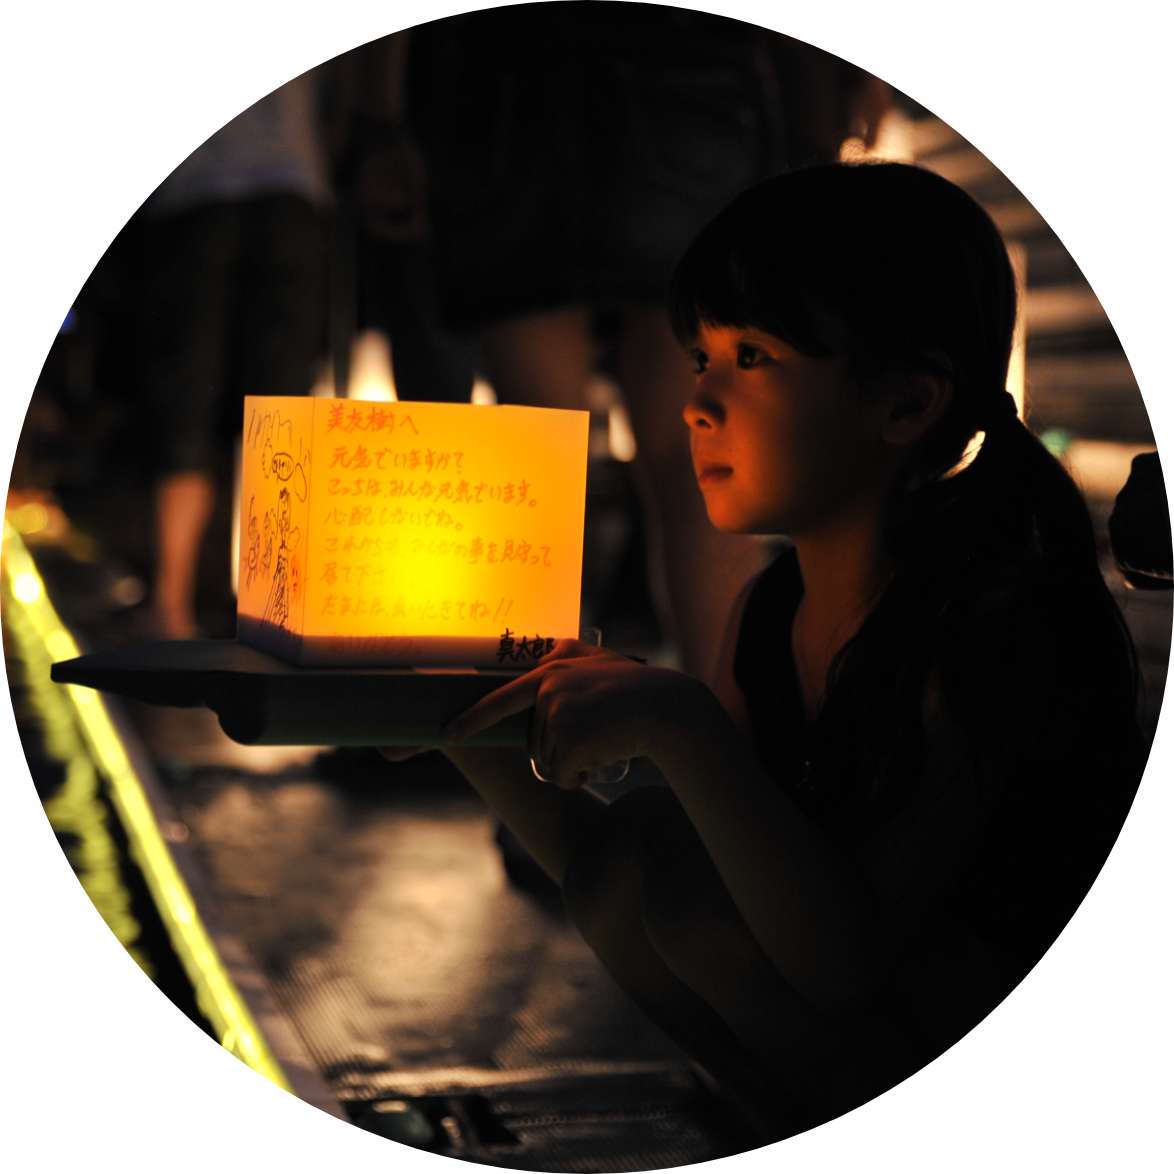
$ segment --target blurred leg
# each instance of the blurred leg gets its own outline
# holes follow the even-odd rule
[[[471,395],[476,364],[476,344],[468,335],[447,329],[440,318],[433,259],[428,243],[389,241],[367,236],[361,239],[359,263],[360,298],[359,321],[362,326],[375,325],[385,329],[391,341],[393,373],[398,399],[467,404]]]
[[[326,352],[326,249],[328,225],[323,214],[306,200],[292,194],[252,199],[238,206],[241,223],[241,256],[235,275],[239,290],[227,328],[231,342],[228,388],[221,420],[228,425],[227,436],[240,434],[244,395],[302,395],[311,390],[318,364]]]
[[[199,551],[215,501],[215,491],[212,477],[204,472],[190,471],[167,475],[157,483],[155,494],[156,507],[155,524],[156,554],[155,580],[152,601],[152,625],[160,637],[170,639],[190,639],[197,633],[194,604]]]
[[[598,829],[572,860],[563,883],[564,901],[570,918],[616,982],[658,1027],[740,1105],[761,1142],[784,1136],[790,1129],[784,1111],[760,1110],[773,1074],[748,1052],[717,1009],[669,965],[650,932],[655,911],[649,908],[648,866],[643,846],[648,822],[657,822],[662,805],[674,802],[666,790],[645,788],[632,792],[606,809]],[[670,864],[665,884],[687,883],[689,878]],[[704,927],[693,921],[693,928],[701,931],[699,944],[703,950],[711,946]]]
[[[704,677],[711,671],[731,606],[741,586],[765,564],[761,545],[749,536],[723,533],[710,524],[693,473],[686,428],[681,414],[693,387],[691,367],[671,331],[666,314],[658,308],[632,306],[625,311],[620,338],[619,375],[636,442],[636,467],[654,538],[653,562],[662,568],[684,670]]]
[[[764,954],[735,905],[695,831],[669,788],[642,788],[609,806],[590,840],[572,861],[563,884],[567,909],[577,927],[618,983],[664,1031],[735,1097],[766,1138],[778,1138],[836,1116],[895,1084],[919,1066],[908,1039],[891,1022],[865,1008],[826,1013],[797,995]]]
[[[144,238],[147,265],[140,332],[143,368],[140,392],[150,425],[151,463],[156,467],[154,576],[151,601],[153,625],[160,636],[185,639],[195,631],[195,595],[200,549],[214,503],[215,434],[226,365],[226,325],[230,312],[232,284],[230,274],[237,252],[238,232],[233,208],[214,205],[149,223]]]
[[[189,590],[206,635],[231,636],[234,624],[230,555],[233,533],[233,488],[240,471],[234,455],[242,427],[244,395],[299,395],[308,392],[325,347],[327,225],[321,212],[300,196],[276,195],[238,201],[221,209],[226,244],[219,262],[222,271],[203,296],[208,305],[217,307],[216,335],[222,350],[215,373],[206,378],[207,407],[195,435],[202,445],[180,469],[203,469],[213,494],[201,531],[187,534],[193,566]]]
[[[900,1081],[923,1063],[909,1037],[882,1007],[861,1006],[822,1010],[796,992],[769,960],[747,925],[691,823],[671,793],[664,789],[651,796],[640,842],[644,919],[649,941],[668,969],[718,1013],[748,1054],[772,1073],[766,1082],[754,1081],[745,1094],[766,1118],[784,1105],[794,1121],[812,1126],[861,1104]]]

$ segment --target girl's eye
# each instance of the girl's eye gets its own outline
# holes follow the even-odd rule
[[[695,348],[690,351],[690,356],[694,363],[694,372],[699,375],[706,370],[708,363],[707,355],[701,350]]]
[[[758,348],[748,343],[739,343],[737,349],[737,367],[744,369],[749,369],[755,367],[761,363],[764,357],[763,352]]]

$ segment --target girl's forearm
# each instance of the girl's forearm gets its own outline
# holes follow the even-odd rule
[[[561,885],[569,862],[583,839],[592,833],[604,805],[586,791],[565,791],[534,777],[525,751],[506,749],[482,749],[448,746],[443,751],[490,807],[518,838],[552,880]]]
[[[878,912],[871,888],[850,861],[818,831],[775,780],[765,774],[744,739],[715,703],[715,712],[698,718],[693,728],[706,731],[705,738],[676,739],[658,751],[655,760],[693,824],[751,932],[779,970],[800,991],[819,1004],[849,1002],[864,993],[884,969]]]

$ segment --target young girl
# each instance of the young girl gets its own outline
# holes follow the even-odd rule
[[[562,888],[570,915],[616,980],[715,1081],[748,1109],[766,1141],[810,1127],[871,1098],[942,1052],[987,1014],[1039,959],[1087,891],[1119,829],[1143,767],[1132,643],[1099,572],[1090,517],[1071,478],[1019,420],[1004,386],[1017,304],[1013,276],[998,230],[967,194],[926,170],[900,164],[822,166],[771,180],[746,192],[704,230],[678,266],[671,292],[672,320],[696,367],[695,391],[685,410],[699,488],[712,523],[723,530],[787,536],[785,552],[741,593],[709,683],[572,641],[453,721],[448,755]],[[669,786],[637,789],[608,807],[580,787],[590,769],[636,755],[651,759]],[[531,708],[529,756],[460,747],[461,737]],[[969,464],[962,458],[980,430],[983,444]]]

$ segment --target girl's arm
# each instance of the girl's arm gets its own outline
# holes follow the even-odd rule
[[[858,956],[876,925],[875,904],[866,879],[841,858],[786,796],[777,781],[764,774],[749,744],[749,723],[745,701],[734,674],[735,655],[746,604],[760,576],[748,581],[733,605],[708,686],[723,713],[698,714],[696,728],[712,730],[719,737],[702,739],[699,745],[669,738],[655,759],[687,812],[751,931],[778,968],[800,990],[810,990],[822,1000],[834,995],[823,972],[831,966],[857,981],[864,975]],[[838,949],[831,943],[815,944],[830,931],[841,941]],[[823,907],[825,902],[839,913],[831,916]],[[844,923],[844,912],[857,924]],[[816,892],[826,900],[811,902]]]
[[[477,749],[451,744],[441,750],[491,808],[514,833],[547,874],[561,886],[570,859],[593,836],[605,804],[584,790],[565,790],[538,781],[531,770],[528,755],[520,751]],[[758,576],[752,577],[736,598],[722,638],[710,684],[716,697],[739,729],[747,729],[744,705],[733,675],[734,651],[745,605]]]
[[[799,990],[819,1003],[841,1003],[868,991],[881,968],[885,934],[881,912],[866,874],[824,837],[759,765],[749,743],[714,693],[699,681],[680,673],[637,665],[627,659],[567,642],[539,667],[489,695],[450,724],[447,755],[554,879],[561,883],[577,852],[588,845],[604,807],[578,788],[579,772],[620,758],[646,756],[654,762],[673,789],[749,929],[778,970]],[[522,752],[463,749],[459,739],[533,706],[532,729],[542,732],[539,756],[557,784],[536,781]]]
[[[830,842],[790,799],[778,781],[763,772],[749,745],[714,699],[709,705],[701,699],[692,726],[707,733],[704,737],[666,739],[651,755],[684,809],[753,936],[776,967],[798,991],[821,1005],[837,1004],[859,995],[877,968],[879,908],[866,876]]]
[[[537,782],[522,752],[463,749],[456,743],[444,751],[555,881],[561,882],[574,855],[591,842],[604,807],[576,786],[578,771],[624,757],[647,756],[657,765],[676,794],[750,930],[779,971],[816,1002],[841,1002],[867,991],[880,968],[885,936],[880,910],[867,876],[822,835],[760,766],[736,719],[742,712],[730,665],[737,624],[731,624],[719,663],[726,666],[725,702],[701,682],[679,673],[637,665],[627,659],[569,643],[539,667],[482,700],[453,723],[449,733],[457,739],[533,705],[532,728],[545,732],[541,760],[553,766],[558,785]]]
[[[753,936],[782,975],[817,1006],[832,1007],[863,1001],[888,974],[901,949],[966,860],[984,818],[978,772],[967,766],[957,730],[934,717],[932,731],[927,729],[927,762],[922,796],[906,815],[893,821],[859,858],[852,858],[826,836],[789,798],[783,785],[763,771],[746,742],[715,702],[707,715],[695,714],[694,726],[717,734],[703,739],[668,738],[653,756],[678,798]]]
[[[637,713],[643,737],[631,750],[651,757],[670,784],[748,928],[779,973],[816,1006],[832,1009],[863,1003],[888,974],[901,949],[966,861],[983,819],[979,773],[967,767],[959,732],[927,707],[928,754],[921,797],[906,814],[890,823],[857,860],[846,855],[791,801],[779,781],[763,772],[749,743],[713,692],[690,677],[593,656],[563,661],[560,672],[543,674],[545,723],[573,773],[576,739],[589,755],[581,762],[598,765],[594,755],[602,744],[604,760],[624,756],[624,712]],[[444,752],[556,883],[561,884],[576,854],[593,844],[606,807],[562,772],[560,786],[536,780],[524,751],[462,748],[458,743]],[[603,718],[600,724],[575,718],[576,711]],[[474,708],[498,705],[496,693]],[[523,688],[523,677],[506,689]],[[625,688],[608,689],[618,679]]]
[[[561,885],[570,861],[585,837],[592,835],[605,804],[585,790],[566,791],[538,781],[532,772],[527,753],[511,749],[483,749],[448,746],[442,752],[462,773],[487,804],[511,830],[552,880]]]
[[[822,834],[787,797],[786,788],[765,776],[743,739],[728,729],[713,740],[665,739],[655,753],[749,928],[781,973],[818,1005],[863,999],[889,976],[911,939],[945,911],[962,881],[979,886],[972,895],[982,916],[1011,917],[1042,951],[1079,902],[1113,842],[1140,774],[1134,704],[1119,638],[1088,586],[1065,584],[1027,589],[969,606],[965,622],[941,637],[922,694],[919,735],[924,753],[917,777],[904,782],[909,797],[900,810],[866,831],[848,854]],[[720,713],[692,723],[721,730]]]
[[[763,771],[747,739],[714,693],[692,678],[604,654],[583,655],[575,646],[485,699],[457,721],[458,734],[491,725],[509,713],[534,706],[537,726],[545,730],[544,764],[555,761],[558,784],[574,790],[579,770],[618,758],[645,755],[656,763],[673,789],[750,931],[781,974],[817,1005],[834,1006],[863,1001],[885,980],[905,945],[937,909],[976,856],[984,829],[1025,743],[1057,725],[1030,707],[1080,694],[1078,665],[1060,675],[1046,613],[1035,612],[1014,629],[995,616],[959,662],[993,708],[976,726],[971,699],[965,724],[955,720],[934,673],[922,701],[923,766],[905,810],[876,828],[851,855],[831,839],[788,797],[786,785]],[[508,786],[480,787],[488,800],[543,859],[558,880],[576,846],[579,814],[563,804],[562,791],[523,779]],[[1064,767],[1049,763],[1042,771],[1060,780]],[[1046,741],[1061,745],[1064,739],[1045,733]],[[1051,786],[1042,776],[1032,785]]]

